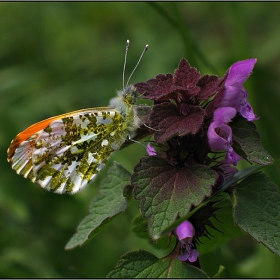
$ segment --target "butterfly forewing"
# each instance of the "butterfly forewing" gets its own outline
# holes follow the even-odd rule
[[[58,193],[76,193],[85,187],[97,174],[105,165],[112,152],[118,149],[126,139],[129,133],[125,128],[126,123],[116,109],[110,108],[102,107],[95,109],[88,109],[77,111],[52,118],[34,125],[30,127],[18,135],[12,143],[8,151],[8,160],[12,162],[12,167],[17,173],[29,178],[34,182],[46,189]],[[40,129],[36,131],[36,126]]]

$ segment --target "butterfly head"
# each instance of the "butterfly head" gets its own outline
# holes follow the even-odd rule
[[[138,93],[136,88],[132,85],[128,85],[122,90],[117,92],[118,96],[122,97],[125,103],[133,105],[137,103]]]

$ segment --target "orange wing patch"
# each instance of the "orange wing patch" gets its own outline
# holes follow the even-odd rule
[[[32,136],[37,134],[40,131],[46,128],[50,123],[59,118],[59,116],[55,117],[53,117],[42,121],[32,125],[22,132],[18,134],[14,140],[11,143],[7,153],[8,153],[8,162],[11,162],[16,149],[19,147],[22,142],[26,140]],[[36,139],[33,139],[33,143],[34,141]]]
[[[81,109],[83,110],[79,110],[68,113],[63,114],[53,117],[44,120],[32,125],[16,136],[14,140],[13,139],[7,152],[8,156],[7,158],[8,162],[11,162],[16,149],[20,146],[21,143],[29,138],[29,137],[34,136],[39,132],[47,127],[53,122],[60,119],[74,116],[78,114],[89,112],[92,112],[92,109]],[[107,107],[101,107],[98,109],[103,110],[107,109],[105,108]],[[34,143],[35,139],[33,139]]]

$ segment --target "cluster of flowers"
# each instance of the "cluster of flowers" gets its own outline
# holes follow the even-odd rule
[[[210,167],[220,173],[224,181],[238,171],[235,167],[241,158],[233,149],[233,134],[230,123],[238,114],[249,121],[258,119],[247,99],[248,95],[243,85],[250,75],[257,60],[249,59],[237,62],[232,65],[222,78],[212,75],[203,76],[183,58],[173,76],[169,74],[165,75],[161,74],[150,80],[134,85],[143,98],[154,100],[154,105],[149,120],[149,125],[154,131],[154,145],[157,149],[148,144],[147,151],[150,156],[158,156],[170,162],[173,166],[182,167],[196,163],[203,164],[208,166],[215,161],[216,165]],[[178,257],[181,261],[195,262],[199,254],[196,249],[192,249],[193,245],[192,240],[195,234],[194,228],[189,221],[185,221],[175,229],[175,235],[181,244],[182,254]],[[225,151],[225,157],[217,163],[217,157],[209,157],[209,153],[219,153],[221,159],[221,151]]]

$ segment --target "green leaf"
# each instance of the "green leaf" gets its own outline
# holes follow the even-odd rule
[[[125,254],[122,258],[118,263],[115,269],[108,274],[107,278],[207,278],[206,273],[199,269],[195,267],[179,261],[177,257],[171,254],[164,258],[160,259],[148,252],[143,250],[132,252]]]
[[[132,229],[135,234],[140,238],[143,238],[147,240],[147,242],[157,249],[165,249],[169,247],[172,247],[173,243],[175,247],[175,238],[173,238],[170,240],[169,236],[166,235],[162,237],[156,242],[151,242],[151,238],[149,234],[148,233],[147,223],[147,219],[139,215],[134,219],[132,223],[133,227]]]
[[[187,220],[203,207],[211,200],[215,197],[223,192],[232,185],[252,174],[264,167],[255,165],[255,166],[250,167],[242,170],[235,174],[229,179],[223,183],[220,189],[214,193],[202,203],[196,207],[186,215],[178,219],[167,227],[161,232],[161,236],[165,235],[172,231],[173,230],[180,224],[184,221]]]
[[[179,216],[183,216],[187,214],[192,205],[198,205],[207,197],[212,193],[212,187],[215,183],[218,175],[210,169],[202,165],[194,165],[178,169],[159,157],[154,156],[152,157],[143,157],[134,169],[135,172],[132,176],[132,184],[135,186],[134,191],[134,197],[141,200],[141,211],[143,216],[148,218],[148,227],[149,233],[153,240],[157,240],[160,236],[160,233],[168,226]]]
[[[249,162],[251,163],[255,162],[261,165],[268,165],[273,163],[273,158],[267,153],[263,147],[260,142],[260,136],[256,129],[256,125],[252,122],[248,121],[241,116],[236,118],[235,118],[231,125],[233,133],[234,139],[233,147],[236,153],[237,153],[243,157]]]
[[[147,231],[147,219],[139,215],[134,219],[132,223],[133,227],[132,229],[135,234],[140,238],[144,238],[150,241],[150,238]]]
[[[77,228],[77,231],[69,241],[64,249],[71,249],[88,241],[100,231],[114,218],[119,214],[125,211],[128,204],[128,200],[126,197],[129,196],[129,188],[127,187],[130,183],[130,178],[131,174],[123,167],[118,163],[114,162],[114,164],[108,171],[108,175],[101,183],[101,188],[99,194],[94,198],[92,202],[89,210],[90,214],[84,218]],[[125,192],[126,196],[124,198],[123,192]],[[130,190],[131,193],[131,187]]]
[[[279,205],[280,197],[279,188],[272,182],[271,182],[266,174],[259,172],[248,177],[241,182],[236,188],[233,195],[234,203],[234,219],[237,225],[238,225],[246,232],[259,242],[263,243],[267,247],[273,252],[280,255],[280,203]]]

